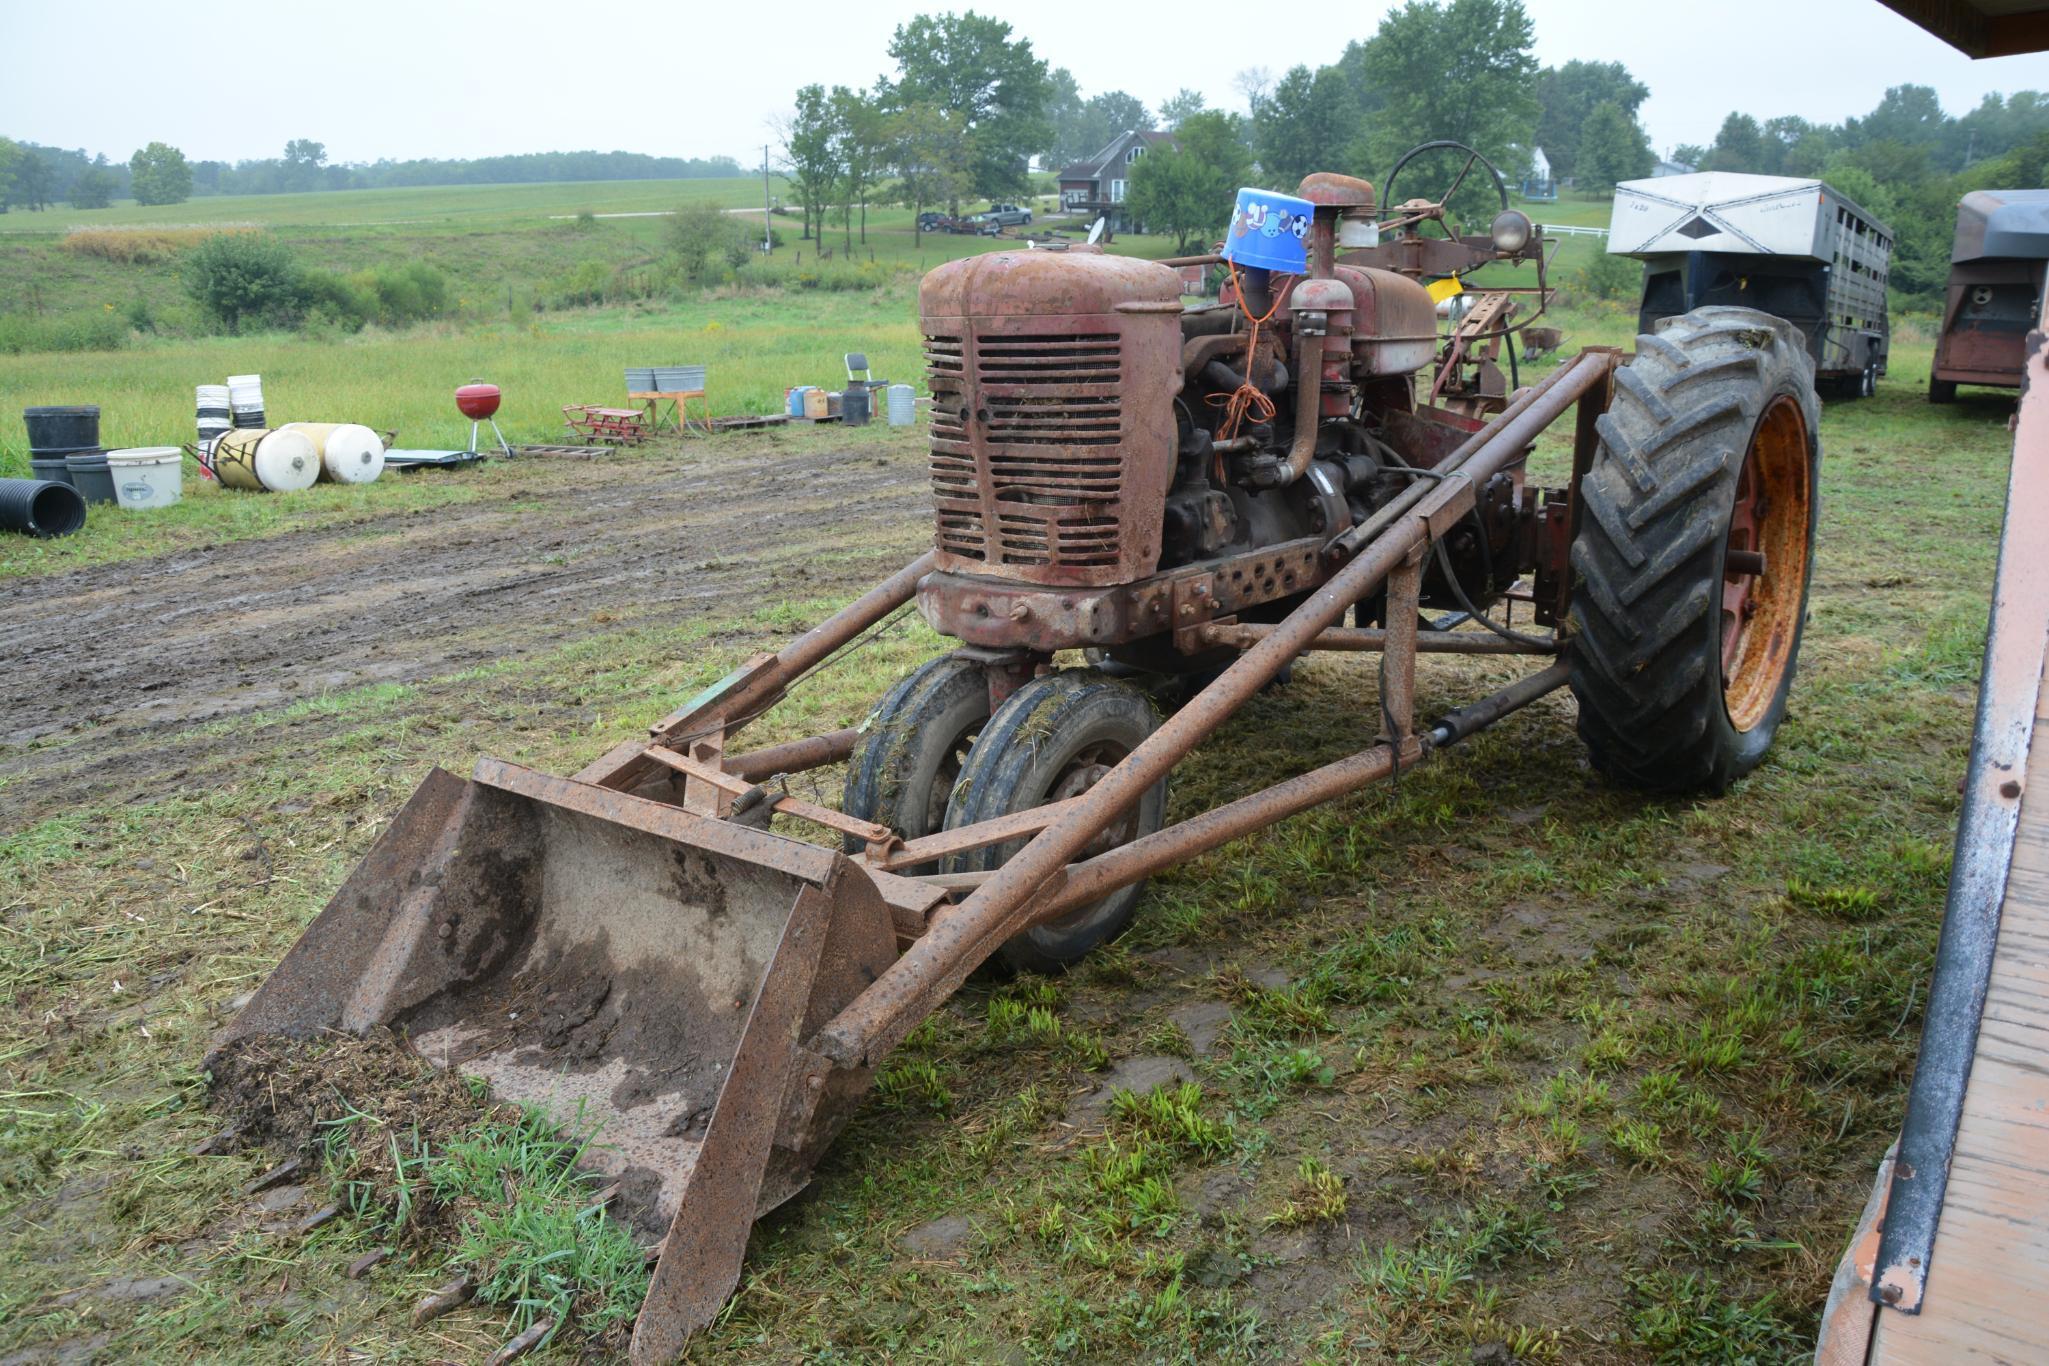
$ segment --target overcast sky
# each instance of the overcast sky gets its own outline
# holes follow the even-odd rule
[[[275,156],[293,136],[323,141],[336,162],[587,149],[690,156],[730,154],[752,164],[796,87],[811,82],[865,85],[889,67],[885,48],[897,22],[940,4],[898,0],[677,3],[673,0],[351,0],[338,4],[133,0],[0,0],[0,51],[9,55],[0,89],[0,134],[124,158],[148,140],[165,139],[198,160]],[[2049,89],[2049,56],[1971,61],[1871,0],[1734,0],[1653,6],[1640,0],[1529,0],[1539,61],[1621,60],[1653,91],[1641,114],[1657,151],[1708,141],[1729,109],[1830,121],[1867,111],[1890,84],[1931,84],[1954,115],[1991,90]],[[1368,37],[1392,0],[1321,6],[1186,0],[1163,25],[1161,4],[996,3],[977,7],[1007,17],[1043,58],[1071,70],[1086,93],[1122,88],[1153,106],[1182,85],[1201,90],[1213,105],[1243,106],[1232,79],[1244,67],[1329,63],[1350,39]]]

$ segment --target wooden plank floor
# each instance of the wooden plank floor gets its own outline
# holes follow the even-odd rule
[[[1950,1363],[1964,1361],[2049,1363],[2049,713],[2049,668],[2045,668],[1989,989],[1921,1314],[1878,1313],[1870,1358],[1873,1363]]]

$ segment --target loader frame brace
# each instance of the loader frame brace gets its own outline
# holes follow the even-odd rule
[[[928,552],[776,653],[757,655],[650,728],[649,738],[622,744],[568,779],[483,759],[468,790],[446,775],[423,797],[455,810],[469,791],[492,788],[684,845],[697,844],[807,882],[748,1005],[737,1051],[719,1088],[698,1162],[688,1173],[634,1336],[635,1361],[671,1360],[691,1334],[709,1324],[737,1281],[751,1217],[799,1188],[885,1057],[1010,936],[1088,906],[1163,869],[1400,772],[1567,683],[1563,626],[1550,635],[1419,629],[1422,577],[1438,542],[1471,515],[1490,479],[1521,467],[1539,435],[1575,405],[1572,483],[1541,510],[1556,561],[1578,515],[1579,479],[1591,465],[1621,352],[1586,350],[1507,402],[1501,413],[1365,521],[1304,550],[1305,592],[1280,622],[1240,622],[1200,567],[1172,579],[1173,639],[1184,652],[1238,651],[1234,661],[1084,792],[1048,805],[916,838],[787,794],[777,779],[849,758],[860,734],[845,728],[738,753],[730,742],[794,686],[913,599],[936,563]],[[1383,658],[1376,740],[1365,749],[1089,857],[1089,845],[1296,657],[1316,649],[1378,652]],[[1415,661],[1423,653],[1531,654],[1545,666],[1424,728],[1415,720]],[[841,835],[847,855],[745,827],[774,812],[805,820]],[[1019,850],[993,871],[909,876],[946,856],[1022,840]],[[1562,622],[1570,577],[1552,564],[1522,598]],[[1342,627],[1347,612],[1385,589],[1385,628]],[[1006,687],[1020,681],[1013,657],[967,650]],[[317,1001],[296,1002],[289,958],[275,1009],[307,1012]]]

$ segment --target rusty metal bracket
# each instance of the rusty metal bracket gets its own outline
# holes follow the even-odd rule
[[[1194,653],[1201,650],[1200,629],[1219,613],[1214,591],[1215,581],[1212,574],[1203,573],[1175,579],[1172,583],[1170,599],[1175,647],[1183,653]]]
[[[852,836],[870,844],[888,844],[897,837],[887,826],[858,819],[800,798],[785,794],[772,800],[771,809],[776,812],[800,818]],[[757,786],[754,782],[726,771],[698,755],[686,756],[662,746],[653,746],[646,751],[649,758],[731,798],[748,793]]]

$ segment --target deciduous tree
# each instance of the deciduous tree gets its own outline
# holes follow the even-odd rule
[[[89,166],[77,174],[68,193],[68,200],[74,209],[99,209],[108,207],[111,202],[114,186],[113,177],[105,170],[97,166]]]
[[[170,205],[184,202],[190,195],[192,184],[191,170],[182,151],[160,141],[153,141],[133,155],[130,162],[132,194],[139,205]]]
[[[919,15],[896,29],[887,51],[898,66],[898,78],[882,87],[892,108],[928,104],[960,113],[973,147],[972,181],[976,194],[995,197],[1025,189],[1029,158],[1050,148],[1054,139],[1046,110],[1052,90],[1047,64],[1036,56],[1028,40],[1013,37],[1009,23],[970,11],[960,14]]]
[[[784,166],[803,215],[802,239],[812,238],[814,220],[819,224],[821,236],[825,212],[831,203],[839,174],[832,103],[823,85],[812,83],[797,90],[794,110],[781,124]]]
[[[835,85],[829,97],[833,153],[836,161],[846,248],[852,249],[855,211],[859,209],[861,241],[865,242],[865,216],[868,198],[881,174],[886,158],[887,117],[877,102],[862,92]]]
[[[1367,115],[1363,152],[1370,165],[1386,167],[1409,146],[1432,139],[1450,139],[1475,147],[1502,166],[1520,166],[1538,110],[1532,24],[1521,0],[1409,0],[1385,16],[1360,53],[1359,76],[1382,104]]]
[[[1651,173],[1653,159],[1647,136],[1634,118],[1614,101],[1604,101],[1589,111],[1575,156],[1578,183],[1581,188],[1609,191],[1620,181],[1641,178]]]
[[[1364,170],[1347,162],[1346,149],[1357,133],[1357,111],[1344,75],[1334,66],[1315,70],[1299,65],[1288,71],[1256,105],[1253,121],[1253,144],[1267,184],[1288,187],[1313,170]]]
[[[1181,123],[1176,147],[1156,146],[1132,168],[1128,210],[1151,231],[1175,236],[1180,250],[1219,235],[1229,218],[1236,190],[1249,179],[1251,168],[1250,154],[1232,117],[1216,110],[1191,114]]]
[[[1537,86],[1539,111],[1534,131],[1534,144],[1543,148],[1557,178],[1579,175],[1576,159],[1589,118],[1599,104],[1614,103],[1633,121],[1650,90],[1620,63],[1573,60],[1541,72]]]
[[[1764,160],[1762,131],[1756,119],[1747,114],[1732,112],[1725,119],[1699,169],[1706,170],[1757,173]]]
[[[1204,112],[1207,107],[1204,97],[1200,92],[1183,87],[1161,104],[1159,111],[1159,124],[1168,131],[1178,130],[1191,116]]]
[[[896,180],[899,202],[917,214],[930,206],[944,205],[950,215],[958,212],[960,201],[972,188],[972,144],[963,118],[957,112],[927,104],[914,104],[890,116],[889,159]]]

